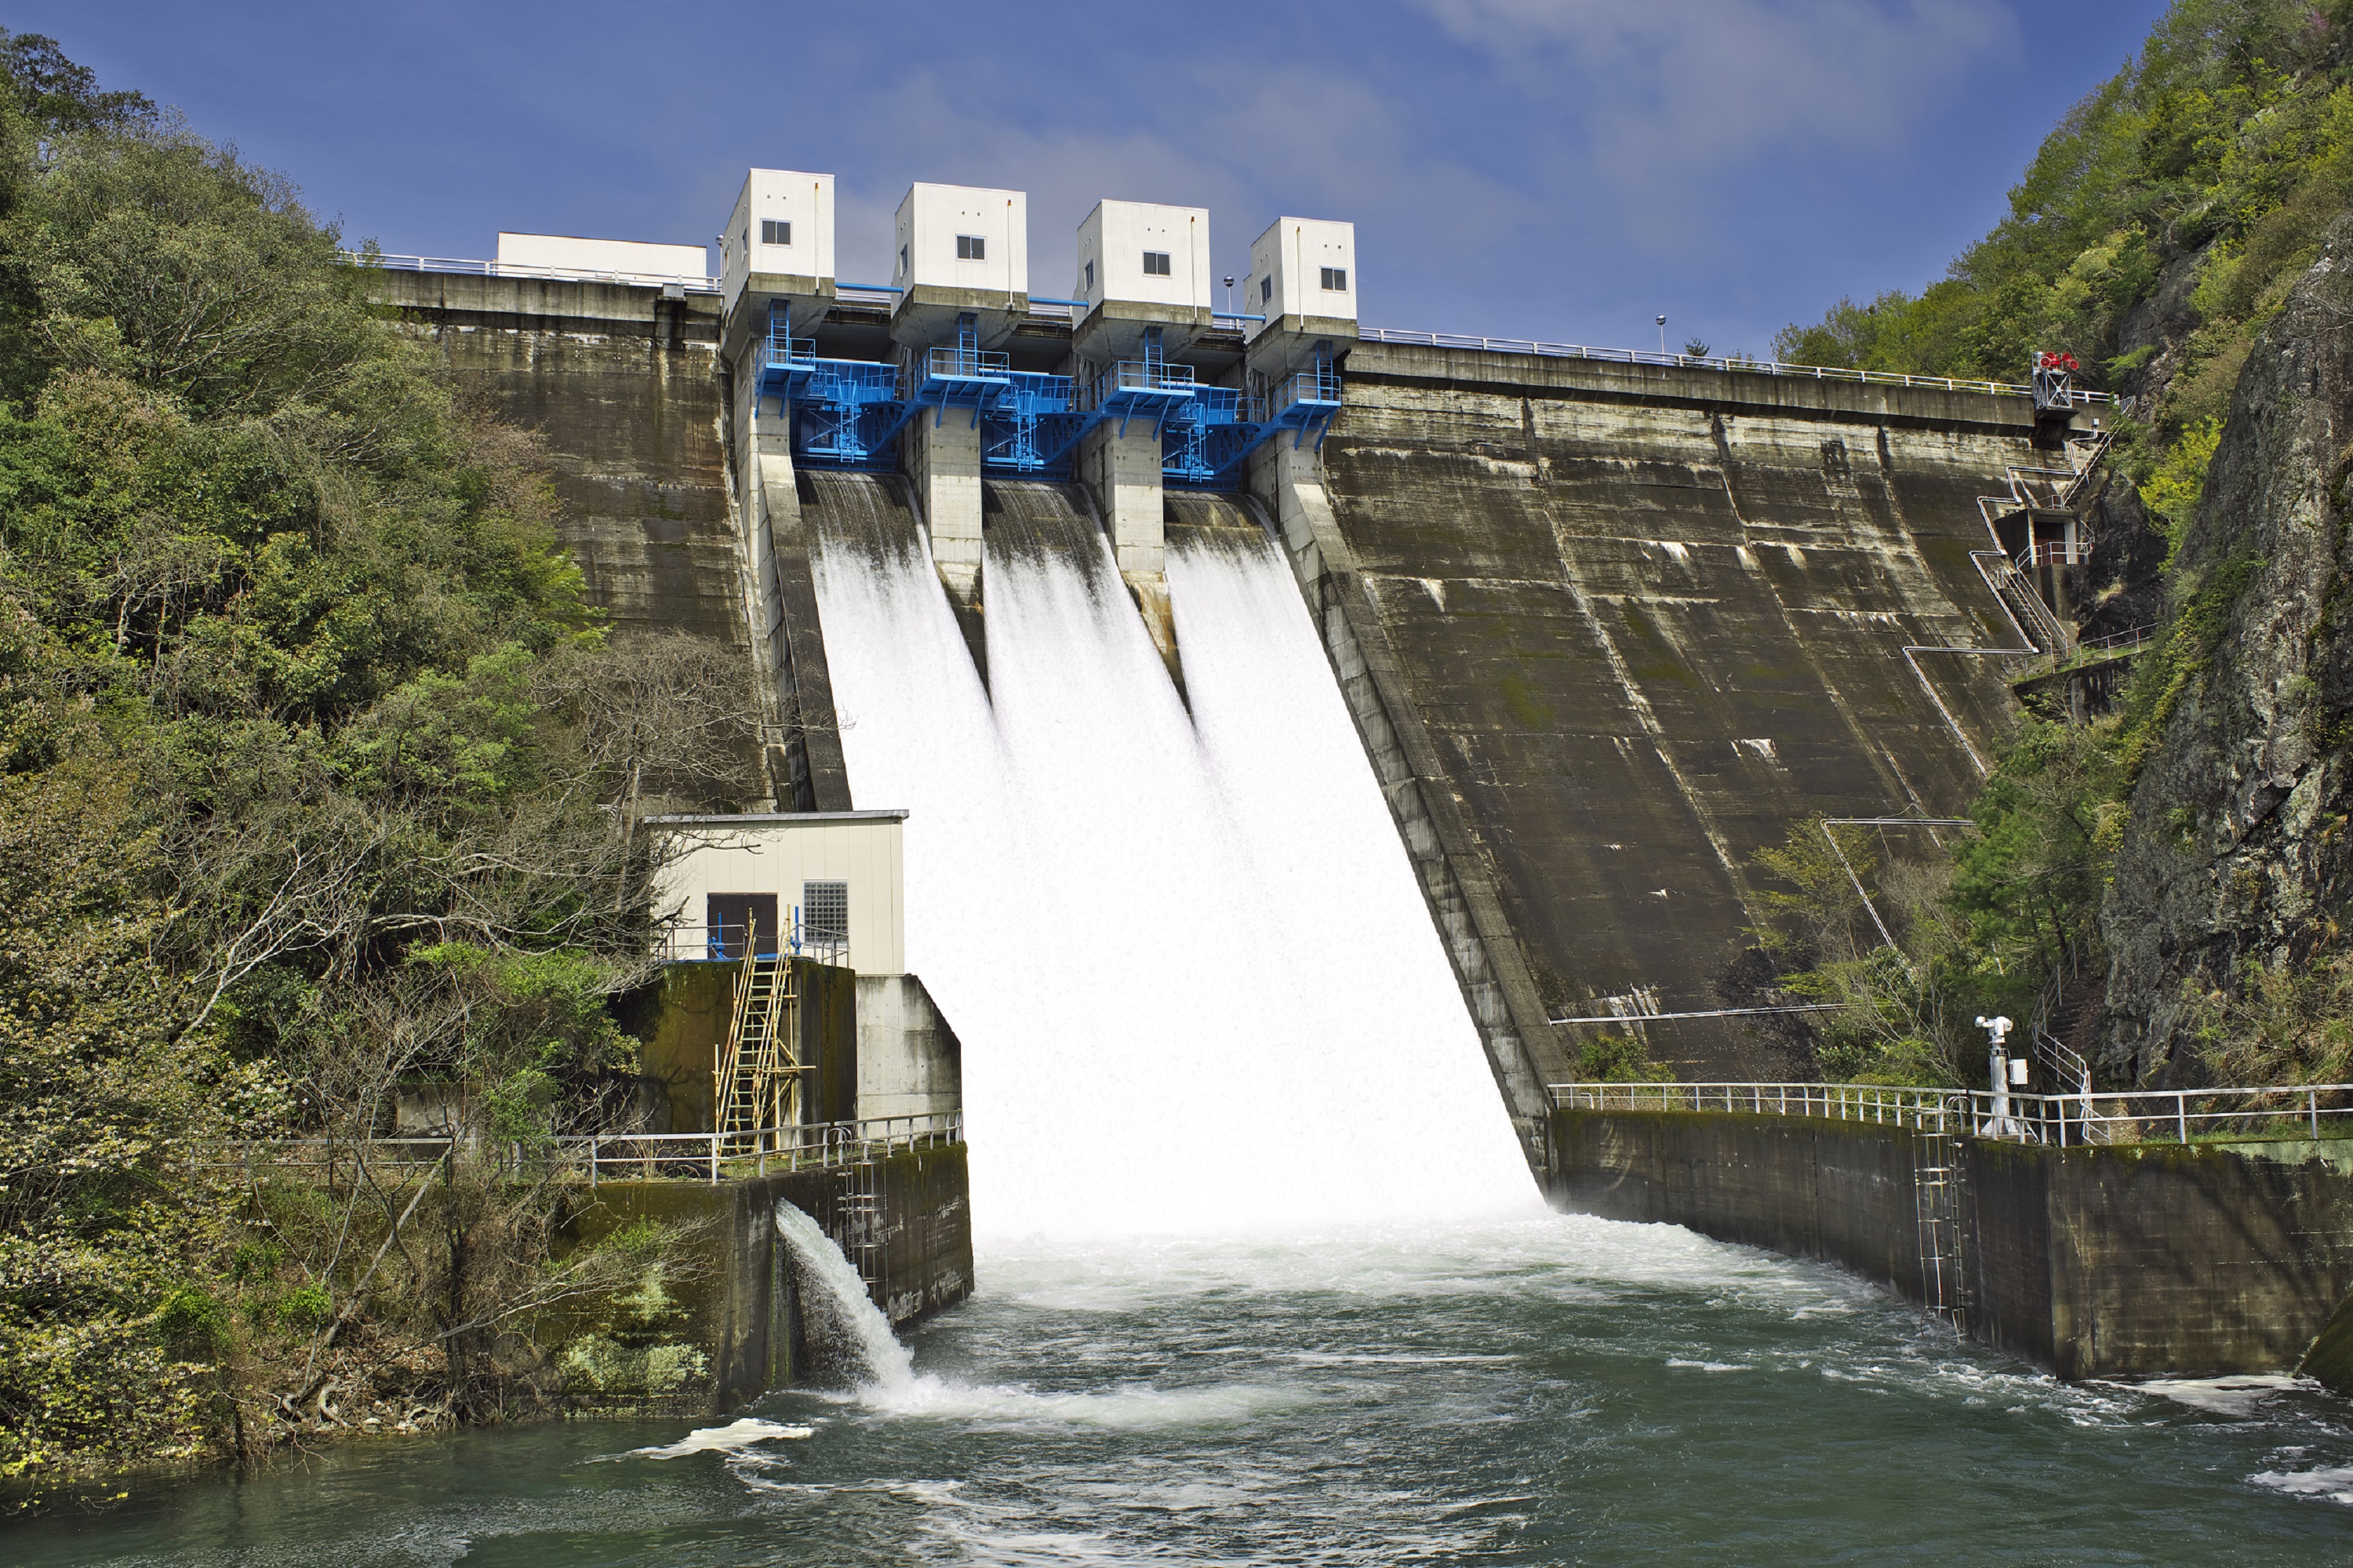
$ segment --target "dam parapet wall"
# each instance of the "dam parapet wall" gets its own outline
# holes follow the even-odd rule
[[[2035,1361],[2067,1378],[2276,1372],[2295,1368],[2353,1288],[2353,1139],[2054,1146],[1861,1118],[1734,1111],[1567,1108],[1552,1112],[1550,1199],[1556,1207],[1612,1219],[1681,1224],[1715,1238],[1835,1264],[1911,1301],[1942,1304],[1972,1339]],[[1949,1202],[1926,1186],[1947,1182]]]

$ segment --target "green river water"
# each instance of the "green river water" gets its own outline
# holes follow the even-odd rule
[[[0,1542],[16,1568],[89,1563],[409,1565],[1039,1563],[2343,1563],[2353,1561],[2353,1404],[2284,1379],[2139,1386],[2067,1385],[1924,1324],[1916,1312],[1831,1269],[1712,1243],[1678,1229],[1549,1216],[1489,1224],[1204,1242],[998,1245],[983,1251],[981,1294],[913,1334],[914,1372],[835,1392],[775,1393],[737,1422],[588,1422],[343,1446],[239,1482],[220,1476],[133,1485],[125,1503],[13,1525]]]

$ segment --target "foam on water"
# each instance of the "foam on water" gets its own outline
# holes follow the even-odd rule
[[[981,688],[925,548],[820,542],[816,576],[843,745],[859,805],[906,807],[907,954],[961,1036],[976,1230],[986,1234],[1223,1234],[1319,1222],[1533,1210],[1533,1185],[1402,849],[1288,571],[1263,541],[1243,534],[1233,548],[1170,552],[1169,577],[1193,709],[1180,702],[1099,536],[1086,533],[1095,560],[991,546],[986,573],[989,691]]]
[[[814,1429],[807,1425],[778,1423],[754,1418],[742,1418],[722,1427],[695,1428],[684,1438],[670,1444],[636,1448],[620,1457],[669,1459],[708,1452],[734,1453],[768,1441],[805,1439],[812,1436]]]

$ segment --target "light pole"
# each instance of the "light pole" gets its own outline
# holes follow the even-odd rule
[[[1660,314],[1655,319],[1660,332],[1661,352],[1662,357],[1666,353],[1666,334],[1665,330],[1667,320],[1666,314]]]
[[[1226,313],[1230,317],[1233,313],[1231,308],[1231,291],[1236,282],[1235,276],[1226,274],[1223,278],[1223,285],[1226,291],[1227,310]]]

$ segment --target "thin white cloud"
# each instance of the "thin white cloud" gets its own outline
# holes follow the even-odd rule
[[[1996,0],[1408,0],[1457,39],[1490,55],[1501,84],[1583,132],[1601,175],[1625,183],[1653,181],[1796,155],[1843,164],[1880,161],[1962,89],[1972,72],[2021,47],[2014,16]]]

